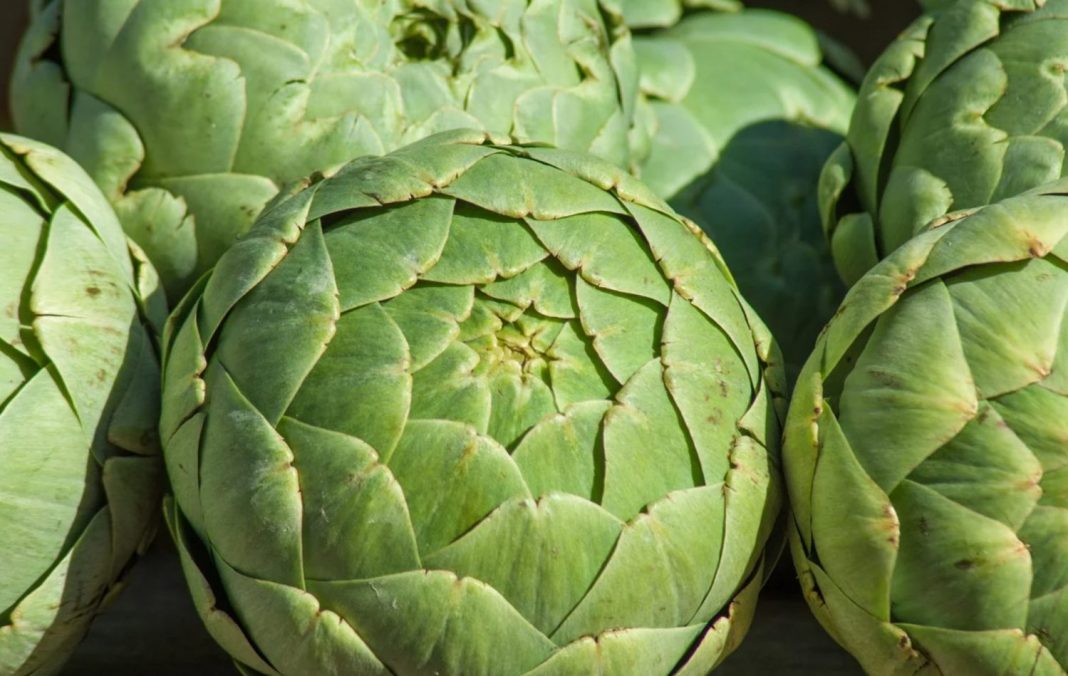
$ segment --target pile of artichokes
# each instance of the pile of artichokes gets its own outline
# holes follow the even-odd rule
[[[869,674],[1068,674],[1068,0],[932,0],[866,72],[849,50],[794,16],[732,0],[29,0],[31,21],[19,47],[10,87],[14,133],[0,138],[0,676],[81,673],[68,660],[125,583],[155,537],[168,538],[205,632],[245,675],[706,675],[730,658],[761,611],[757,599],[785,550],[796,568],[795,587],[825,631]],[[864,18],[879,6],[853,0],[833,6]],[[114,673],[146,673],[116,652]]]

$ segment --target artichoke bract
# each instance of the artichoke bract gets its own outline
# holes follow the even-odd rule
[[[117,588],[117,580],[154,533],[158,521],[163,475],[157,436],[160,373],[151,321],[161,327],[163,313],[156,274],[136,248],[129,248],[116,217],[90,178],[69,158],[51,148],[16,136],[0,134],[0,318],[0,674],[49,674],[57,672],[86,631],[96,611]]]
[[[620,674],[706,673],[737,645],[747,628],[773,545],[781,498],[777,448],[782,381],[770,336],[739,295],[712,245],[621,169],[582,154],[542,147],[495,144],[480,132],[457,131],[427,139],[382,158],[363,158],[271,207],[173,314],[166,334],[162,436],[174,500],[166,510],[197,605],[211,633],[244,668],[261,673]]]
[[[676,24],[685,14],[701,10],[710,10],[732,12],[743,9],[742,0],[617,0],[628,25],[635,29],[656,27],[663,28]],[[871,11],[866,0],[830,0],[830,4],[840,11],[867,17]]]
[[[855,101],[852,91],[823,64],[817,36],[804,22],[785,14],[757,9],[737,13],[696,12],[672,28],[635,38],[646,102],[642,108],[654,143],[640,171],[641,179],[712,236],[736,278],[742,293],[769,325],[784,352],[788,372],[794,376],[844,294],[822,232],[816,193],[822,166],[842,140]]]
[[[627,166],[638,79],[629,34],[607,0],[508,0],[494,3],[441,0],[35,0],[33,22],[22,44],[12,83],[13,114],[17,130],[64,148],[86,168],[115,206],[127,233],[146,250],[158,269],[170,297],[175,300],[245,230],[281,186],[319,171],[329,171],[358,156],[383,153],[438,131],[472,127],[592,153]]]
[[[619,0],[619,6],[626,22],[632,29],[655,28],[664,28],[677,24],[684,14],[697,10],[710,10],[731,12],[740,10],[743,6],[741,0]]]
[[[828,163],[821,187],[821,209],[836,263],[848,284],[931,222],[949,212],[983,206],[1045,184],[1065,175],[1066,107],[1068,95],[1062,74],[1068,57],[1068,3],[1064,0],[999,2],[994,0],[941,1],[924,3],[937,13],[919,18],[874,64],[863,83],[845,144]]]
[[[891,254],[854,285],[802,371],[792,399],[785,432],[784,462],[794,520],[791,547],[810,606],[825,628],[873,674],[1035,674],[1063,676],[1068,670],[1068,220],[1068,180],[971,212],[950,214]]]

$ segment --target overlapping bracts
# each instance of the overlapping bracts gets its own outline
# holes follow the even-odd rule
[[[0,674],[55,674],[83,636],[97,610],[116,588],[119,578],[156,529],[163,477],[156,432],[159,410],[160,373],[151,324],[162,326],[163,308],[155,274],[138,250],[129,248],[113,212],[90,179],[73,161],[51,148],[18,137],[0,134],[0,401]]]
[[[128,234],[150,254],[174,300],[245,230],[282,185],[317,172],[332,170],[354,157],[385,152],[434,132],[465,126],[596,154],[624,167],[629,161],[637,77],[629,35],[609,3],[598,0],[507,0],[503,2],[460,0],[36,0],[33,24],[23,43],[13,85],[14,119],[19,130],[64,148],[87,169],[113,203]]]
[[[1065,146],[1068,141],[1068,93],[1063,75],[1068,58],[1068,3],[1064,0],[965,1],[928,3],[938,12],[918,19],[872,66],[859,93],[857,109],[844,145],[827,168],[821,188],[824,220],[840,273],[849,284],[932,221],[951,211],[980,207],[1053,181],[1066,173]]]
[[[776,445],[783,384],[771,338],[740,297],[714,247],[631,177],[585,155],[535,146],[496,145],[479,132],[457,132],[432,138],[384,157],[359,160],[272,207],[174,314],[167,334],[162,432],[174,503],[167,509],[199,610],[212,634],[245,668],[263,673],[622,674],[706,673],[741,641],[775,543],[772,534],[781,504]]]
[[[1068,182],[1063,181],[982,209],[949,216],[905,244],[857,282],[803,370],[792,400],[785,437],[784,460],[794,520],[792,548],[812,609],[830,633],[873,674],[1037,674],[1063,676],[1068,670],[1068,223]]]
[[[783,350],[790,375],[794,377],[843,295],[822,230],[816,195],[821,168],[843,138],[854,103],[854,94],[825,64],[816,32],[796,17],[764,10],[748,10],[736,13],[697,12],[668,29],[635,37],[641,73],[642,116],[653,145],[639,171],[640,178],[711,236],[723,254],[747,300],[768,323]],[[625,15],[629,21],[643,16],[636,9]]]

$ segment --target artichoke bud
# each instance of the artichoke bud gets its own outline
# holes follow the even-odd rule
[[[673,673],[679,669],[708,672],[744,634],[763,575],[781,505],[776,447],[783,384],[774,343],[740,296],[714,249],[641,184],[610,164],[585,155],[536,145],[498,145],[476,131],[438,135],[381,158],[359,160],[274,206],[228,254],[172,323],[167,339],[162,433],[174,497],[167,512],[204,618],[227,612],[227,623],[206,622],[217,639],[246,668],[265,673],[302,674],[343,666],[346,673],[525,674],[539,669],[554,673]]]

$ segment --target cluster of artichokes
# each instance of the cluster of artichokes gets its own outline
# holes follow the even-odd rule
[[[0,676],[58,673],[164,522],[205,629],[244,674],[646,675],[709,674],[739,646],[756,614],[758,595],[784,549],[790,550],[806,601],[825,630],[871,674],[1068,674],[1068,177],[1068,0],[933,0],[853,91],[849,54],[796,17],[727,0],[35,0],[10,87],[17,136],[0,133]],[[834,3],[862,15],[866,2]]]

